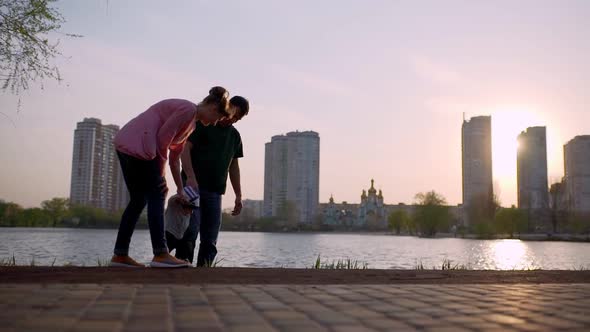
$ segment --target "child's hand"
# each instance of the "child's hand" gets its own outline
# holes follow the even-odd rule
[[[182,208],[182,214],[186,216],[191,215],[191,214],[193,210],[192,208],[186,205],[183,205]]]
[[[185,194],[179,193],[181,194],[177,194],[175,198],[180,204],[184,206],[188,204],[189,204],[189,202],[184,195]]]

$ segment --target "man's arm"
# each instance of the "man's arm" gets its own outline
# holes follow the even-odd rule
[[[182,168],[185,173],[187,177],[187,186],[193,187],[193,188],[198,190],[198,185],[196,177],[192,163],[191,152],[193,148],[193,144],[189,141],[187,141],[181,155]]]
[[[240,178],[240,172],[238,159],[234,158],[230,164],[229,173],[231,183],[236,197],[235,202],[234,210],[232,211],[232,215],[235,216],[240,214],[242,207],[242,196]]]

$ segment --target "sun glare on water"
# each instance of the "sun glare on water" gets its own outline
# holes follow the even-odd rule
[[[529,257],[528,248],[521,240],[498,240],[491,243],[490,248],[490,257],[493,257],[494,265],[490,268],[495,269],[505,270],[516,269],[523,269],[534,268],[534,264]]]

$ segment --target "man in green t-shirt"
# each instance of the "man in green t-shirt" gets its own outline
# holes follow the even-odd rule
[[[221,225],[221,205],[222,195],[225,194],[228,174],[236,197],[232,215],[236,216],[241,212],[242,204],[239,163],[238,158],[243,158],[243,151],[241,137],[238,130],[232,125],[249,113],[249,102],[241,96],[235,96],[230,99],[230,107],[235,108],[236,112],[234,118],[221,120],[214,126],[205,126],[198,122],[194,131],[189,138],[182,154],[183,177],[186,186],[190,186],[198,189],[200,196],[200,206],[192,213],[189,226],[182,239],[176,239],[173,234],[167,233],[167,243],[170,250],[176,248],[175,256],[180,259],[184,259],[193,262],[194,253],[197,236],[200,232],[200,243],[197,258],[197,266],[206,266],[212,264],[217,253],[216,243]]]

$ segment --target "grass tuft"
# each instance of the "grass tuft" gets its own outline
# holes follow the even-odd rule
[[[326,262],[322,262],[319,254],[312,268],[313,269],[343,269],[348,270],[363,269],[368,269],[368,263],[364,262],[360,262],[357,260],[353,260],[349,258],[345,259],[339,259],[335,261],[329,262],[331,263]]]
[[[0,259],[0,266],[16,266],[16,262],[14,254],[13,254],[11,258],[4,258]]]
[[[100,267],[108,267],[110,265],[110,261],[109,259],[105,259],[97,258],[97,266]]]
[[[416,260],[415,267],[414,269],[417,270],[424,270],[426,269],[424,265],[423,264],[422,260],[421,259],[418,263],[418,260]]]
[[[416,261],[415,265],[414,270],[471,270],[471,267],[469,265],[459,264],[453,264],[452,260],[445,258],[439,268],[435,266],[429,269],[423,264],[422,260]]]
[[[444,259],[441,268],[441,270],[468,270],[469,268],[468,266],[464,265],[459,265],[458,263],[454,265],[453,265],[451,260],[447,259]]]
[[[223,266],[220,264],[224,259],[225,258],[218,259],[216,258],[213,262],[209,261],[206,261],[205,263],[205,267],[212,268],[219,267]]]

